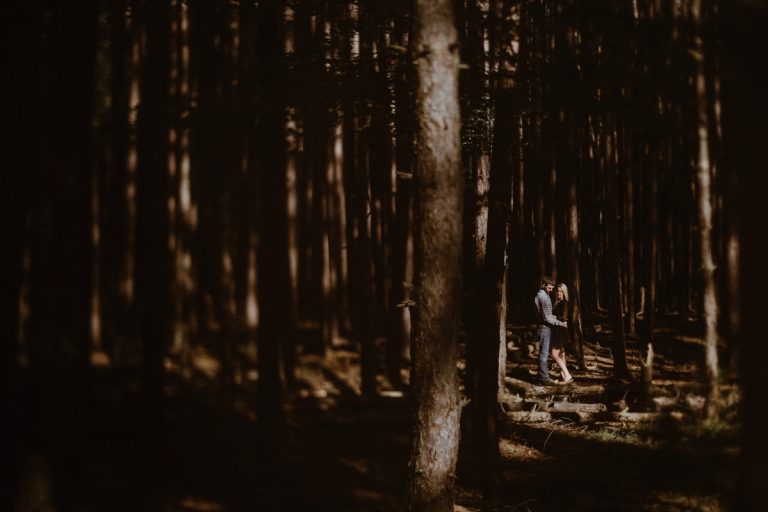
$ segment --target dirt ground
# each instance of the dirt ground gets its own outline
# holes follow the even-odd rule
[[[196,371],[184,376],[173,370],[163,429],[150,435],[143,434],[136,421],[141,404],[136,395],[110,387],[108,372],[101,376],[101,400],[88,426],[88,447],[83,456],[86,487],[71,496],[71,510],[100,512],[117,511],[201,512],[274,510],[401,511],[408,446],[408,404],[402,393],[388,392],[373,398],[359,397],[354,353],[340,351],[328,363],[315,356],[304,356],[298,377],[299,387],[286,396],[287,423],[278,442],[284,448],[279,463],[267,464],[260,456],[254,398],[255,384],[247,372],[226,406],[214,388],[215,363],[202,351],[196,359]],[[532,385],[536,364],[535,353],[508,360],[509,387],[501,417],[501,445],[503,478],[501,510],[510,511],[710,511],[731,510],[738,480],[738,388],[723,378],[724,420],[715,424],[701,423],[702,393],[699,341],[669,332],[657,341],[655,408],[645,421],[619,420],[615,413],[635,411],[632,385],[611,380],[610,349],[598,334],[587,344],[587,371],[574,370],[575,384],[550,389]],[[462,449],[457,474],[456,511],[479,511],[479,472],[471,450]],[[525,415],[550,402],[604,404],[606,412],[592,418],[565,414],[535,419]],[[629,342],[629,361],[634,374],[639,374],[639,343]],[[510,408],[522,412],[513,419]]]

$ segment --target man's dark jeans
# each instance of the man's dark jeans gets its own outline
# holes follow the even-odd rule
[[[539,349],[538,372],[539,382],[546,383],[550,381],[548,365],[548,358],[551,336],[551,328],[548,326],[543,324],[539,326],[539,332],[540,342]]]

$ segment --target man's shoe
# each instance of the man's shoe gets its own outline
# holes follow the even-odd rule
[[[558,382],[552,379],[544,379],[546,380],[541,380],[539,381],[539,385],[546,386],[556,385],[557,383]]]

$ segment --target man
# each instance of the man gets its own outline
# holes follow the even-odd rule
[[[552,303],[549,295],[554,289],[555,281],[549,276],[542,277],[540,289],[535,298],[535,302],[538,314],[539,334],[540,339],[538,369],[538,374],[539,382],[543,385],[549,385],[557,383],[549,377],[548,362],[548,356],[552,331],[552,327],[557,326],[567,327],[567,322],[560,322],[552,313]]]

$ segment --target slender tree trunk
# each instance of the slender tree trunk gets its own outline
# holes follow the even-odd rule
[[[163,398],[164,378],[163,360],[170,345],[172,312],[171,299],[171,258],[168,248],[170,225],[168,206],[170,187],[168,164],[170,149],[168,136],[170,124],[170,63],[171,37],[170,26],[171,14],[169,1],[156,2],[147,0],[142,6],[142,13],[145,17],[147,50],[141,82],[141,105],[138,122],[138,157],[136,183],[136,278],[140,333],[143,345],[143,383],[148,403],[148,419],[152,422],[159,421]]]
[[[256,185],[257,162],[254,154],[258,143],[255,124],[256,114],[252,100],[256,93],[255,69],[257,64],[256,46],[257,42],[257,10],[254,4],[247,2],[240,5],[239,36],[240,40],[238,64],[239,68],[239,105],[242,110],[240,143],[242,147],[243,162],[236,181],[238,189],[235,193],[235,211],[237,244],[235,266],[235,296],[239,335],[238,340],[247,347],[253,347],[253,332],[248,310],[248,302],[252,289],[251,277],[255,222],[257,209],[253,199],[259,195]]]
[[[615,136],[613,133],[606,135],[605,171],[603,177],[605,184],[605,209],[607,236],[607,245],[608,285],[609,289],[613,343],[614,376],[619,379],[631,377],[626,358],[624,323],[622,311],[622,294],[620,262],[619,216],[617,207],[616,184],[617,179],[614,166]],[[612,129],[612,124],[606,123],[606,129]]]
[[[283,41],[281,33],[283,2],[275,1],[258,4],[257,50],[260,64],[257,70],[258,84],[263,95],[259,97],[259,114],[257,130],[257,147],[258,169],[260,173],[258,229],[258,303],[259,307],[258,360],[259,385],[258,389],[257,408],[262,429],[262,440],[267,451],[266,456],[271,459],[276,456],[279,443],[275,442],[282,420],[281,395],[283,387],[283,376],[289,381],[292,377],[291,358],[283,359],[283,375],[281,375],[281,351],[291,351],[290,344],[294,324],[288,252],[287,192],[285,142],[285,113],[280,86]]]
[[[481,466],[483,470],[483,510],[493,510],[498,502],[499,462],[498,436],[496,420],[499,389],[498,378],[500,367],[500,345],[505,347],[506,335],[505,325],[506,309],[504,282],[507,266],[508,225],[511,214],[511,172],[510,165],[512,146],[511,141],[514,135],[514,93],[510,90],[500,89],[497,93],[492,162],[490,180],[487,249],[476,301],[482,304],[478,312],[478,386],[475,409],[476,417],[476,427],[481,453]]]
[[[191,128],[191,167],[193,190],[197,213],[194,249],[194,263],[196,271],[196,305],[201,341],[210,342],[213,337],[212,348],[219,352],[221,337],[221,323],[225,320],[219,317],[222,300],[222,256],[224,244],[223,205],[222,199],[224,178],[226,172],[225,153],[222,148],[224,128],[219,124],[221,91],[223,87],[217,43],[221,45],[221,36],[217,34],[216,19],[223,14],[214,0],[198,0],[190,3],[190,21],[192,69],[196,86],[196,106]]]
[[[370,101],[371,83],[374,79],[373,62],[373,43],[372,36],[374,21],[371,11],[373,7],[373,2],[361,2],[358,9],[360,52],[360,77],[365,96],[357,112],[363,127],[358,128],[356,136],[355,183],[354,201],[357,224],[357,273],[356,277],[359,293],[359,305],[356,335],[359,341],[361,352],[361,390],[364,395],[374,395],[377,390],[376,376],[378,372],[374,330],[375,312],[374,278],[373,229],[375,229],[374,206],[369,190],[371,180],[373,136],[372,124],[374,112]]]
[[[645,169],[645,201],[646,215],[645,266],[645,308],[644,315],[646,334],[647,353],[652,353],[655,339],[656,299],[657,293],[656,288],[656,269],[658,257],[658,191],[657,162],[655,156],[645,157],[647,165]],[[643,389],[646,399],[650,398],[653,374],[652,358],[647,358],[643,367],[642,378]],[[654,156],[654,151],[650,148],[650,154]],[[651,148],[655,148],[657,144],[653,143]],[[661,122],[661,118],[657,122]]]
[[[706,398],[705,413],[709,420],[718,418],[720,407],[719,374],[717,345],[718,339],[717,327],[718,307],[714,275],[715,267],[712,255],[712,208],[711,173],[708,134],[709,127],[703,50],[704,51],[703,37],[704,25],[701,0],[692,0],[692,13],[696,31],[694,38],[694,56],[696,63],[695,85],[698,117],[698,156],[697,161],[698,217],[703,289],[703,299],[704,309],[701,313],[704,319],[705,329],[704,337],[705,345]]]
[[[398,60],[396,68],[395,91],[395,115],[396,151],[395,156],[397,175],[396,181],[395,216],[390,245],[391,249],[392,280],[390,304],[389,335],[387,349],[387,371],[390,383],[395,387],[402,387],[401,369],[406,336],[405,315],[407,310],[401,306],[406,297],[406,288],[407,246],[410,227],[410,218],[413,170],[413,121],[412,117],[413,108],[412,83],[413,69],[407,58],[404,56]],[[397,31],[401,42],[405,29],[399,16],[395,21]]]
[[[458,72],[459,60],[456,29],[450,0],[415,0],[413,57],[416,63],[417,88],[416,103],[416,132],[415,215],[415,265],[416,271],[411,381],[415,407],[412,426],[409,471],[406,490],[407,510],[425,512],[452,512],[454,507],[454,480],[459,438],[460,408],[456,365],[459,320],[461,311],[461,261],[463,179],[461,175],[458,91]]]
[[[625,264],[626,286],[625,290],[626,312],[627,318],[626,325],[627,329],[630,334],[635,334],[636,330],[635,323],[635,315],[636,311],[635,302],[635,236],[634,232],[635,214],[635,201],[634,178],[632,170],[625,164],[623,167],[627,170],[623,173],[625,182],[624,215],[624,224],[625,242],[627,250],[625,257]],[[623,146],[625,153],[630,148],[633,141],[625,138]],[[627,158],[627,162],[632,161],[633,155],[629,154]]]
[[[579,184],[581,172],[578,156],[578,138],[582,131],[577,128],[578,119],[583,116],[583,110],[579,106],[582,93],[580,87],[564,95],[565,100],[562,112],[563,119],[562,150],[558,154],[558,171],[562,177],[561,180],[564,197],[561,201],[565,210],[564,219],[567,226],[565,233],[565,272],[567,276],[570,293],[570,303],[568,323],[570,332],[575,343],[575,351],[577,363],[580,369],[586,370],[582,314],[583,304],[581,263],[582,255],[580,225],[581,215],[579,201],[580,188]],[[562,66],[566,72],[565,79],[579,84],[579,72],[575,56],[575,29],[571,27],[564,30],[563,36],[557,45],[561,52]],[[563,20],[570,13],[559,13]]]
[[[577,362],[580,369],[586,369],[582,316],[582,306],[583,300],[582,296],[581,261],[581,241],[579,229],[580,212],[578,202],[578,189],[577,184],[578,178],[575,165],[568,170],[568,196],[566,221],[568,226],[567,257],[567,273],[570,279],[570,295],[569,300],[571,305],[570,312],[571,316],[568,320],[570,330],[575,340]]]
[[[111,59],[110,68],[110,108],[110,160],[105,173],[99,177],[100,188],[99,209],[100,214],[99,239],[100,308],[102,341],[111,358],[114,365],[121,366],[124,353],[124,339],[127,333],[127,323],[128,303],[126,295],[121,289],[121,283],[125,273],[125,254],[128,248],[128,208],[126,191],[127,185],[127,163],[129,131],[129,83],[128,78],[129,34],[126,18],[126,0],[114,1],[109,12],[111,29],[110,40]]]
[[[465,394],[471,402],[476,398],[480,368],[480,363],[482,322],[485,318],[479,300],[482,295],[481,282],[486,256],[489,207],[490,146],[485,126],[489,124],[476,118],[488,109],[483,107],[484,73],[482,66],[484,52],[480,10],[477,0],[470,0],[466,7],[466,59],[470,67],[464,80],[466,101],[463,116],[465,125],[473,127],[471,133],[463,135],[463,139],[469,139],[469,148],[464,153],[468,167],[467,174],[469,178],[465,200],[472,207],[466,209],[465,214],[469,219],[465,229],[469,229],[465,242],[469,249],[466,254],[464,282],[465,290],[473,299],[465,308],[465,320],[467,324],[466,359],[466,371],[464,379]]]

